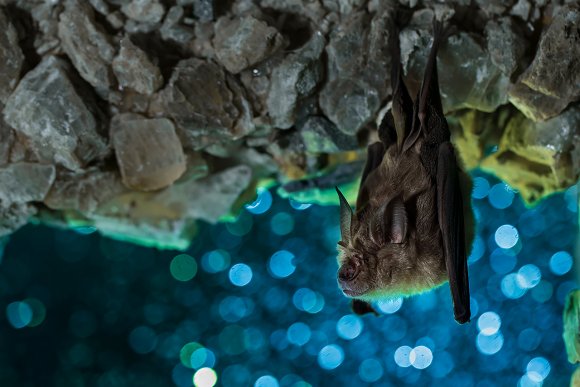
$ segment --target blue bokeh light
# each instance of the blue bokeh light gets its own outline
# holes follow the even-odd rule
[[[253,387],[279,387],[279,383],[277,379],[274,377],[270,375],[266,375],[259,377],[256,381]]]
[[[136,353],[141,354],[146,354],[152,352],[155,348],[158,341],[157,336],[155,332],[152,328],[145,326],[140,326],[132,330],[129,336],[129,343],[131,347]]]
[[[323,347],[318,354],[318,363],[320,367],[327,370],[331,370],[336,368],[340,366],[344,360],[344,353],[343,349],[339,346],[335,344],[331,344]]]
[[[280,278],[284,278],[289,276],[295,272],[296,266],[294,262],[295,256],[290,252],[286,250],[281,250],[276,252],[270,257],[269,264],[269,269],[271,273],[274,277]]]
[[[394,359],[396,364],[400,367],[406,368],[411,366],[410,355],[411,352],[413,348],[409,346],[399,346],[401,347],[397,348],[394,354]]]
[[[472,197],[475,199],[482,199],[486,197],[489,193],[490,189],[490,185],[488,180],[486,178],[482,177],[475,177],[473,180],[473,184]]]
[[[573,262],[571,255],[565,251],[560,251],[555,253],[551,256],[549,264],[550,265],[550,269],[555,275],[561,276],[567,273],[571,270]]]
[[[229,276],[230,282],[236,286],[242,287],[247,285],[251,282],[253,275],[252,269],[248,265],[241,263],[233,265],[230,269]]]
[[[495,234],[495,240],[497,244],[500,248],[508,249],[515,246],[519,239],[519,234],[517,229],[511,225],[508,224],[500,226],[496,231]]]
[[[486,335],[481,332],[477,335],[476,340],[476,344],[477,348],[482,354],[487,355],[491,355],[495,354],[501,350],[503,346],[504,342],[504,338],[502,333],[499,330],[497,333],[490,335]]]
[[[310,327],[306,324],[301,322],[296,322],[289,327],[287,331],[287,338],[290,343],[300,346],[304,345],[310,340],[311,336],[311,331]]]
[[[346,340],[350,340],[354,339],[360,335],[363,329],[363,324],[362,319],[357,316],[353,314],[349,314],[344,316],[339,319],[336,325],[336,328],[338,336]]]
[[[481,333],[488,336],[492,335],[498,332],[501,326],[501,318],[497,313],[489,311],[491,312],[486,312],[481,314],[477,321],[477,326]]]
[[[382,377],[384,372],[383,367],[379,360],[372,358],[363,360],[359,367],[359,377],[364,381],[368,383],[373,383],[378,381]]]
[[[387,314],[391,314],[395,313],[400,310],[403,304],[403,298],[401,297],[391,299],[381,300],[377,302],[377,306],[379,310],[380,311]]]
[[[33,313],[32,308],[25,302],[13,302],[9,304],[6,309],[7,318],[9,322],[14,328],[18,329],[26,327],[32,321]]]
[[[273,200],[271,193],[265,188],[257,188],[257,197],[255,201],[245,206],[246,210],[256,215],[263,214],[267,212],[270,208],[272,204]]]
[[[514,192],[507,184],[503,183],[497,183],[491,188],[489,192],[488,199],[490,203],[494,208],[499,209],[505,209],[512,205],[514,198]]]
[[[430,366],[433,360],[433,356],[432,352],[428,347],[424,346],[417,346],[410,351],[409,356],[409,360],[411,364],[414,368],[420,369],[424,369]]]
[[[516,276],[516,280],[521,287],[526,289],[530,289],[538,285],[541,280],[542,276],[541,271],[536,265],[528,264],[521,267],[518,271]]]

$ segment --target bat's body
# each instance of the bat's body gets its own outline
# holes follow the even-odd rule
[[[393,45],[393,67],[391,76],[393,87],[393,107],[381,124],[379,134],[381,141],[369,146],[367,163],[363,172],[354,215],[339,190],[341,202],[341,240],[339,244],[339,284],[345,294],[354,299],[353,310],[358,313],[374,311],[368,301],[403,295],[417,294],[439,286],[449,279],[457,321],[464,324],[470,317],[463,207],[459,178],[459,169],[456,161],[448,127],[442,109],[437,79],[436,56],[442,37],[441,24],[435,23],[434,40],[421,89],[414,104],[409,95],[403,81],[399,55],[398,40]]]

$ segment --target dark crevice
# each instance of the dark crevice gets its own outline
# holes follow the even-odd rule
[[[39,64],[42,58],[38,55],[34,46],[34,42],[38,34],[38,32],[32,17],[27,11],[20,8],[15,4],[9,4],[3,8],[7,17],[7,18],[16,29],[19,40],[19,45],[25,57],[25,60],[21,70],[21,77]]]

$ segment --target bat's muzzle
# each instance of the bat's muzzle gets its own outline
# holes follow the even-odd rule
[[[353,281],[358,275],[360,272],[360,265],[356,264],[356,263],[351,261],[351,262],[344,264],[340,269],[338,274],[338,278],[341,283]]]

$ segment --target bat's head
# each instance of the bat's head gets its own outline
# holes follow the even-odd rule
[[[377,209],[367,211],[358,219],[353,217],[352,210],[340,192],[341,206],[341,239],[338,243],[338,261],[339,267],[337,278],[339,286],[346,296],[368,301],[380,299],[421,293],[444,283],[447,277],[445,263],[438,254],[420,253],[417,249],[417,245],[407,229],[407,215],[402,200],[395,198],[388,203]]]

